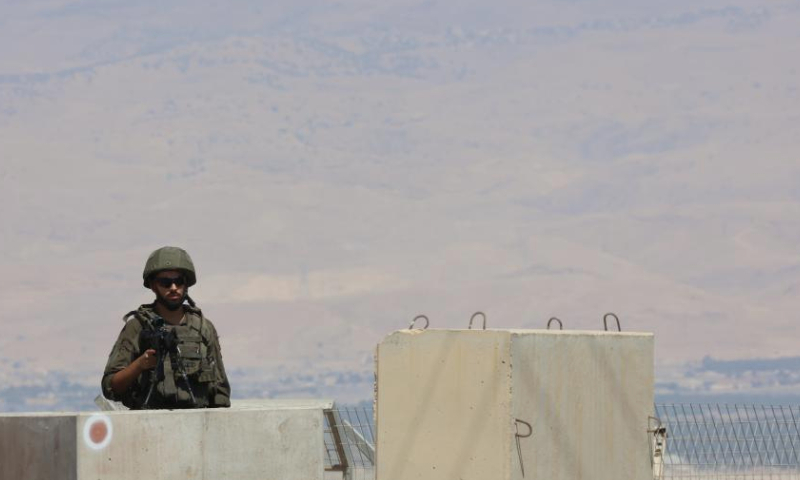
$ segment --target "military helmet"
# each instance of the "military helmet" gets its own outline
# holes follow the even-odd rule
[[[177,247],[166,246],[156,250],[150,254],[145,265],[143,273],[143,284],[145,288],[150,288],[150,278],[159,271],[168,270],[179,270],[185,275],[187,282],[187,286],[193,286],[196,282],[196,274],[194,265],[188,253],[184,250]]]

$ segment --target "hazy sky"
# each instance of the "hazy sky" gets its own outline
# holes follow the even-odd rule
[[[800,289],[800,2],[796,1],[542,1],[233,2],[0,1],[0,324],[0,367],[21,361],[22,371],[57,369],[99,377],[124,313],[151,299],[139,282],[145,258],[166,243],[186,247],[199,267],[199,282],[192,295],[219,327],[228,368],[370,371],[373,346],[389,331],[405,327],[415,314],[427,313],[437,328],[464,328],[474,310],[487,311],[490,327],[542,328],[551,316],[563,318],[566,328],[600,329],[604,312],[617,312],[625,329],[656,332],[658,366],[697,361],[707,355],[723,359],[797,356],[796,319]]]

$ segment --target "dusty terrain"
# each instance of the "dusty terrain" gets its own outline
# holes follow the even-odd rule
[[[278,2],[267,7],[258,2],[172,2],[8,2],[0,6],[0,300],[0,377],[17,386],[49,371],[66,372],[93,386],[126,312],[149,299],[138,277],[148,252],[166,243],[185,246],[198,264],[200,283],[191,293],[220,330],[227,367],[245,378],[275,378],[261,393],[275,394],[280,378],[308,376],[307,384],[329,384],[317,393],[344,395],[340,375],[355,375],[353,399],[369,398],[373,346],[390,330],[406,327],[414,314],[427,313],[436,328],[464,328],[474,310],[486,311],[490,327],[541,328],[555,315],[570,329],[600,329],[604,312],[617,312],[625,329],[656,332],[658,370],[668,377],[708,356],[722,360],[797,357],[796,314],[800,289],[800,38],[800,2],[778,1],[765,6],[735,0],[696,2],[498,2]]]

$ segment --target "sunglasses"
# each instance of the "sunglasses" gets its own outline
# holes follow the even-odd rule
[[[172,278],[168,277],[160,277],[153,279],[157,284],[163,288],[169,288],[174,284],[178,287],[184,286],[186,283],[186,279],[181,276]]]

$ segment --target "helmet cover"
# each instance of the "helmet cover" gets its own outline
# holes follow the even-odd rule
[[[186,276],[187,286],[193,286],[196,282],[196,274],[194,265],[188,253],[184,250],[177,247],[166,246],[153,251],[148,258],[143,271],[143,284],[145,288],[150,288],[150,280],[152,276],[161,271],[168,270],[177,270]]]

